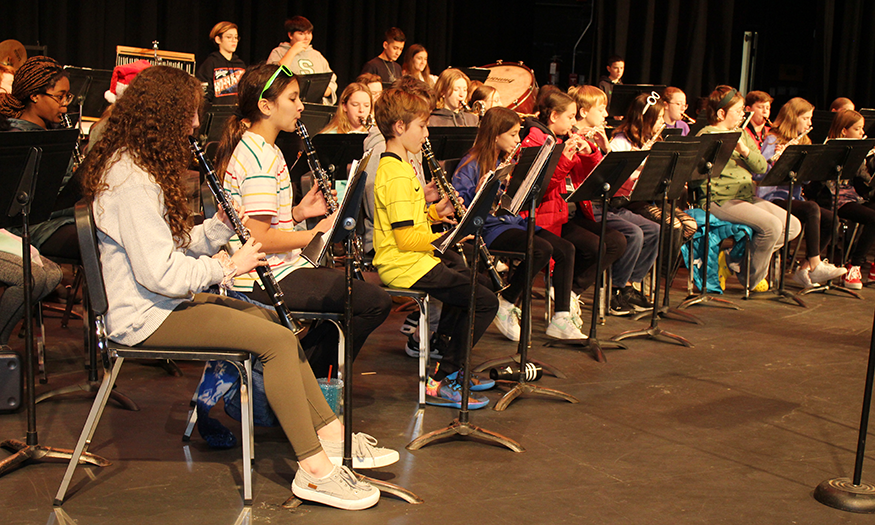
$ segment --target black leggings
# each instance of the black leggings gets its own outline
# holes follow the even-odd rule
[[[468,320],[468,309],[471,291],[471,273],[461,260],[461,256],[454,251],[448,250],[442,255],[441,260],[450,260],[454,270],[445,263],[439,263],[409,288],[424,291],[442,303],[441,316],[437,331],[439,335],[449,337],[447,347],[443,349],[443,356],[435,379],[439,380],[461,368],[470,327]],[[481,284],[476,284],[475,295],[474,345],[478,342],[494,318],[498,308],[498,300],[494,292]]]
[[[858,223],[862,227],[862,231],[850,258],[850,263],[854,266],[860,266],[865,262],[867,254],[875,242],[875,203],[870,202],[863,204],[850,202],[841,206],[838,210],[839,217]]]
[[[805,228],[806,258],[817,257],[827,246],[831,238],[832,216],[832,211],[820,207],[815,201],[793,199],[791,214],[799,219]],[[771,202],[786,210],[788,201],[784,199],[778,199]]]
[[[326,268],[300,268],[285,276],[280,282],[286,303],[291,310],[321,312],[342,313],[344,306],[343,299],[345,283],[344,272]],[[379,287],[366,282],[354,279],[352,283],[352,304],[353,356],[357,356],[369,335],[387,318],[391,310],[392,302],[388,294]],[[330,366],[337,370],[338,337],[336,328],[331,323],[325,322],[311,328],[301,340],[301,345],[306,353],[312,369],[317,377],[326,377]],[[257,283],[251,292],[245,293],[250,298],[263,303],[272,304],[268,295]]]
[[[575,256],[574,289],[579,293],[593,285],[599,272],[608,268],[623,255],[626,249],[626,239],[623,234],[610,228],[606,228],[605,243],[605,250],[601,269],[596,268],[601,223],[583,216],[579,210],[570,221],[562,226],[562,237],[572,243],[576,250]]]
[[[551,258],[556,262],[553,273],[553,281],[555,289],[555,311],[560,312],[568,312],[570,307],[570,294],[572,287],[575,252],[574,245],[558,236],[544,229],[535,232],[533,259],[534,273],[538,272],[548,264]],[[525,252],[527,240],[527,230],[516,228],[511,228],[497,236],[489,247],[496,250]],[[516,303],[526,287],[525,276],[525,267],[521,264],[511,278],[508,288],[501,293],[502,297],[511,303]]]

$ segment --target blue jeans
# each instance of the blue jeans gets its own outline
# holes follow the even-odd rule
[[[607,227],[623,234],[627,241],[626,250],[612,266],[612,285],[616,288],[623,288],[627,282],[638,282],[642,281],[657,257],[658,251],[659,224],[623,208],[608,207]],[[601,221],[602,207],[593,205],[593,210],[596,221]]]

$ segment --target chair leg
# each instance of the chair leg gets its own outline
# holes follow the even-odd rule
[[[420,408],[424,408],[426,403],[426,391],[427,371],[430,354],[429,314],[429,297],[427,294],[422,300],[415,299],[420,309],[419,328],[420,333],[419,356],[419,404]]]
[[[54,506],[60,506],[63,502],[73,475],[83,453],[87,452],[103,412],[125,358],[118,357],[115,362],[111,371],[105,374],[100,388],[87,418],[83,429],[54,500]]]
[[[338,342],[337,359],[338,363],[337,370],[337,376],[338,380],[342,381],[346,379],[343,375],[343,372],[345,368],[345,335],[342,324],[338,321],[334,320],[328,320],[334,325],[338,332]],[[342,396],[340,396],[339,405],[341,408],[341,413],[344,408]]]
[[[255,458],[254,431],[255,427],[254,418],[254,410],[253,406],[254,402],[254,392],[252,384],[253,377],[252,368],[252,358],[243,363],[246,371],[246,383],[249,394],[248,398],[249,412],[249,429],[250,451],[250,457],[253,461]]]
[[[65,308],[61,322],[61,328],[67,328],[74,304],[76,296],[82,284],[84,276],[84,272],[81,267],[76,266],[73,286],[70,289]]]
[[[241,378],[240,385],[240,392],[242,443],[244,493],[244,506],[252,506],[252,462],[254,458],[253,449],[253,423],[251,387],[251,357],[243,363],[237,362],[231,362],[237,369]]]
[[[201,379],[193,394],[190,404],[190,410],[188,416],[188,422],[182,438],[184,442],[189,442],[198,419],[197,412],[197,408],[198,390],[201,383],[203,383],[207,367],[209,366],[209,362],[207,362],[204,367]]]

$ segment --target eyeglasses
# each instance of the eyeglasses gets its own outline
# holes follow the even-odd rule
[[[676,105],[680,106],[683,110],[685,110],[689,107],[687,103],[682,104],[679,102],[672,102],[670,103]]]
[[[43,94],[54,99],[62,106],[68,106],[73,100],[75,96],[72,92],[67,92],[65,93],[57,94],[53,94],[45,93]]]
[[[232,41],[239,41],[239,36],[235,35],[223,35],[222,38],[225,39]]]
[[[290,78],[295,76],[289,68],[284,65],[280,65],[276,71],[270,78],[265,85],[259,97],[259,101],[263,99],[265,93],[272,85],[278,76],[281,72]]]

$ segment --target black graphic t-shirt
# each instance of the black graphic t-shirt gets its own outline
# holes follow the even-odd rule
[[[220,52],[216,51],[209,55],[198,67],[196,77],[202,82],[207,82],[206,98],[209,103],[216,105],[233,105],[237,103],[237,85],[245,70],[245,64],[235,53],[229,61]]]

